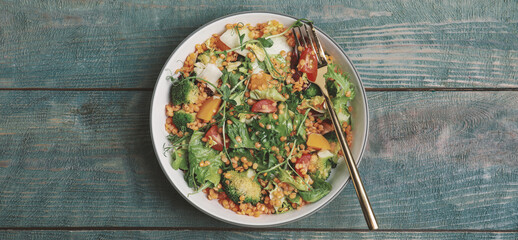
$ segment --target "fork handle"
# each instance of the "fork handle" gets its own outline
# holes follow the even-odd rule
[[[353,184],[358,198],[361,206],[362,211],[368,226],[370,230],[374,230],[378,229],[378,224],[367,195],[354,160],[341,127],[337,116],[332,104],[331,100],[327,94],[323,94],[326,102],[337,137],[339,141],[345,157],[345,161],[347,165],[350,175]]]

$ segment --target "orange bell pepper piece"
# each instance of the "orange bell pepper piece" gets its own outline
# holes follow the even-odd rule
[[[307,146],[310,147],[321,150],[331,150],[331,147],[329,143],[325,137],[323,135],[319,134],[310,134],[308,137],[307,142]]]
[[[208,98],[202,105],[198,113],[197,114],[197,118],[198,118],[206,122],[209,122],[216,113],[222,101],[220,98]]]

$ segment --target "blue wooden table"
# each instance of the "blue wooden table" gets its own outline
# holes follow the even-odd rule
[[[109,0],[75,1],[0,0],[0,239],[37,237],[44,238],[208,238],[288,238],[473,239],[478,238],[517,239],[518,233],[518,3],[514,1],[355,1],[230,1]],[[380,225],[380,231],[368,232],[351,184],[328,206],[308,218],[280,227],[264,229],[247,229],[222,223],[197,210],[184,200],[167,181],[158,164],[150,140],[148,118],[152,88],[165,61],[181,40],[204,23],[227,14],[247,10],[268,10],[311,19],[341,45],[355,64],[367,88],[371,119],[368,146],[359,169]]]

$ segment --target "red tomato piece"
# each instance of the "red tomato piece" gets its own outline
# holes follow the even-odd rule
[[[303,154],[295,163],[295,169],[300,176],[307,174],[308,169],[311,158],[311,154],[305,153],[307,154]]]
[[[259,113],[257,112],[264,113],[273,113],[277,111],[276,102],[266,99],[264,99],[257,102],[252,106],[251,111],[254,112]]]
[[[301,54],[299,62],[297,66],[297,69],[307,75],[309,81],[314,82],[316,79],[318,67],[318,61],[316,55],[312,49],[313,48],[305,48],[303,52]]]
[[[212,148],[218,151],[223,151],[223,142],[222,135],[219,133],[218,128],[216,125],[214,125],[206,132],[205,137],[208,139],[212,139],[216,144],[212,146]],[[228,148],[230,140],[229,139],[227,135],[225,141],[226,142],[225,147]]]

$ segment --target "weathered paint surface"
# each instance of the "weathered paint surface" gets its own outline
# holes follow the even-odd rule
[[[175,231],[171,230],[133,231],[105,231],[107,230],[98,231],[0,231],[0,237],[8,239],[18,238],[19,239],[28,239],[30,238],[43,239],[68,238],[73,239],[213,239],[217,240],[222,239],[238,240],[243,239],[343,239],[393,239],[397,240],[404,239],[435,239],[450,240],[493,239],[511,240],[518,237],[517,233],[501,232],[474,233],[468,232],[428,232],[424,233],[414,232],[349,232],[295,231],[254,231],[250,232],[235,230],[222,231],[206,230],[201,231],[189,230]]]
[[[189,33],[210,20],[232,13],[249,10],[273,11],[314,20],[317,26],[332,36],[348,53],[358,69],[367,87],[518,87],[518,4],[514,1],[447,1],[443,2],[401,1],[287,1],[267,1],[261,0],[250,2],[226,1],[51,1],[43,3],[32,0],[2,1],[0,11],[0,87],[105,87],[116,88],[153,87],[163,64],[173,50]]]
[[[0,91],[1,112],[4,117],[0,118],[0,141],[2,161],[0,168],[0,206],[0,224],[5,227],[38,226],[69,226],[196,227],[229,226],[215,220],[193,208],[174,190],[160,170],[150,143],[148,120],[150,92],[48,91]],[[368,147],[360,168],[372,203],[382,227],[386,229],[474,229],[509,230],[518,228],[518,160],[515,153],[518,140],[518,92],[377,92],[368,94],[371,120]],[[308,218],[282,227],[299,228],[364,228],[365,224],[353,188],[350,184],[339,197],[322,210]]]
[[[518,230],[518,91],[518,9],[515,1],[345,1],[205,1],[66,1],[0,0],[0,238],[83,238],[92,239],[205,238],[222,239],[262,238],[445,239],[516,239]],[[366,227],[352,187],[348,186],[340,196],[319,212],[303,220],[277,228],[246,231],[213,219],[192,207],[174,190],[160,170],[150,143],[148,116],[152,88],[165,61],[173,50],[189,33],[210,20],[232,13],[247,10],[273,11],[311,19],[342,46],[354,62],[367,88],[415,89],[410,92],[368,92],[371,120],[368,146],[360,170],[383,232],[363,232]],[[425,88],[488,88],[505,91],[431,92]]]

